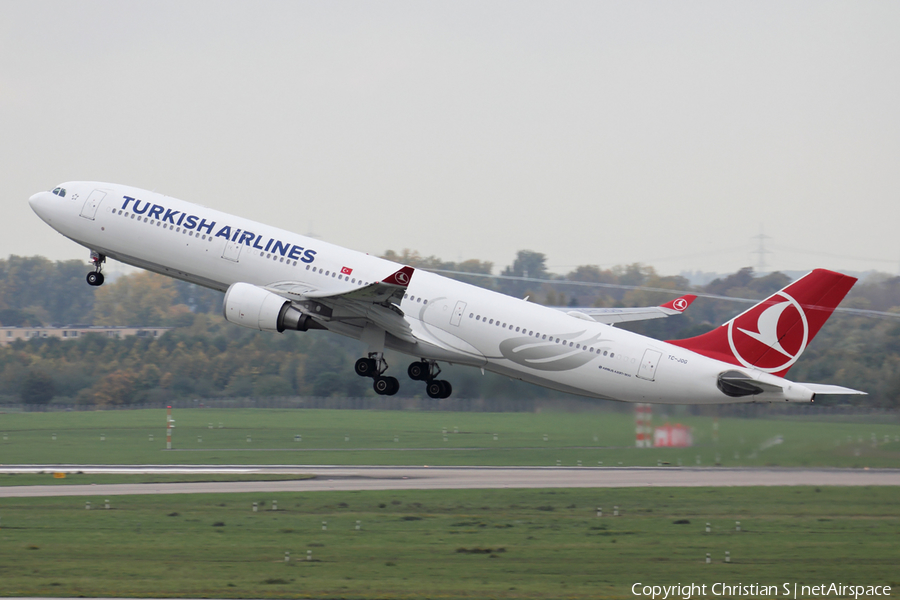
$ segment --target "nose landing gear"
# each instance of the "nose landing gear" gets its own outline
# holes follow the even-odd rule
[[[452,387],[450,383],[444,380],[439,380],[435,378],[442,372],[436,362],[422,359],[421,361],[411,363],[408,368],[408,375],[412,380],[427,381],[426,390],[427,395],[434,399],[441,399],[448,398],[452,393]]]
[[[91,251],[90,258],[91,263],[94,265],[94,271],[88,273],[86,277],[87,283],[92,286],[99,286],[103,284],[105,279],[102,270],[102,265],[106,260],[105,256],[95,251]]]

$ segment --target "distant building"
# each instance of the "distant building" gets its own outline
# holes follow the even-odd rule
[[[64,340],[75,340],[89,334],[94,334],[112,338],[120,338],[133,336],[157,338],[173,328],[167,327],[110,327],[74,325],[62,327],[16,327],[4,326],[0,327],[0,346],[5,346],[17,340],[28,340],[36,338],[56,338]]]

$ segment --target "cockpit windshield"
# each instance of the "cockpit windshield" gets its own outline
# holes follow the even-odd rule
[[[59,196],[64,197],[66,196],[66,192],[65,188],[57,187],[51,192],[54,194]]]

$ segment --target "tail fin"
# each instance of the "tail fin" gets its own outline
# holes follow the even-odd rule
[[[753,368],[784,377],[857,280],[852,277],[822,269],[816,269],[723,325],[705,334],[691,338],[668,342],[702,355],[735,365]]]

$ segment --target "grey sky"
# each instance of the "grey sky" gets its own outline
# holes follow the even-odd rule
[[[28,196],[65,180],[96,179],[147,188],[304,233],[311,230],[328,241],[371,253],[408,248],[449,260],[476,258],[506,266],[521,248],[544,252],[556,272],[581,264],[650,263],[667,275],[685,269],[731,271],[756,262],[752,239],[764,224],[771,267],[899,270],[900,244],[896,231],[900,207],[900,4],[894,2],[182,2],[60,2],[0,0],[0,166],[4,198],[0,256],[42,254],[54,259],[86,258],[86,251],[47,228],[27,207]]]

